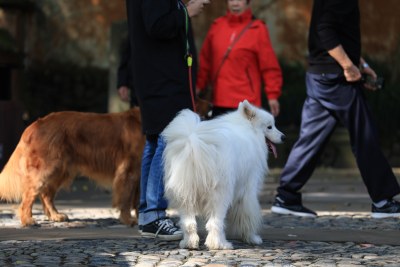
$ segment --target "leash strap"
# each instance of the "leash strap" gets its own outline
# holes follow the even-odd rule
[[[196,108],[195,101],[193,86],[192,73],[193,57],[191,53],[190,52],[190,47],[188,35],[189,33],[189,17],[186,6],[180,1],[179,0],[179,5],[181,6],[184,11],[185,15],[185,28],[186,50],[185,59],[188,67],[189,87],[190,92],[191,96],[192,106],[194,112],[196,112]]]
[[[233,47],[239,40],[246,31],[248,29],[249,29],[252,24],[254,20],[252,19],[242,30],[231,43],[228,47],[223,57],[215,75],[212,81],[211,85],[214,86],[214,82],[215,83],[220,71],[221,70],[223,65],[231,51]]]

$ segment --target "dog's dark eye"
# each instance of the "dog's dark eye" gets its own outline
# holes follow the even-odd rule
[[[269,126],[266,128],[271,129],[272,129],[272,126]]]

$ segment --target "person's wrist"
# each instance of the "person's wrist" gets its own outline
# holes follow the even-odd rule
[[[348,64],[343,64],[342,67],[345,71],[351,70],[353,68],[353,64],[351,63],[346,63]]]
[[[363,62],[361,65],[362,69],[364,69],[369,68],[369,64],[367,62]]]

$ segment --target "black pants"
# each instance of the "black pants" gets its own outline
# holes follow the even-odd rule
[[[379,145],[376,127],[372,120],[370,111],[363,94],[361,84],[357,83],[347,83],[341,75],[335,74],[313,74],[307,73],[306,79],[307,91],[307,98],[304,104],[302,114],[302,120],[299,138],[293,147],[283,171],[278,189],[278,196],[288,204],[301,204],[301,195],[299,191],[311,176],[316,166],[318,158],[335,127],[339,123],[343,124],[349,132],[351,145],[358,167],[371,199],[375,202],[391,198],[400,193],[400,188],[391,168]]]
[[[237,110],[237,108],[230,108],[220,107],[214,106],[212,110],[212,118],[214,118],[218,116],[226,113],[229,112]]]

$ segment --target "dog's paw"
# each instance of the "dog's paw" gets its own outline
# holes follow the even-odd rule
[[[38,225],[37,222],[31,217],[27,217],[29,218],[21,218],[21,223],[22,227],[26,227]]]
[[[133,227],[134,226],[137,224],[137,219],[135,217],[129,216],[122,216],[122,213],[119,218],[120,222],[125,225]]]
[[[226,240],[219,240],[214,238],[210,238],[210,236],[207,236],[205,244],[209,250],[220,250],[233,249],[233,247],[232,243],[231,243]]]
[[[68,221],[68,216],[66,214],[60,213],[56,213],[58,214],[54,214],[48,219],[55,222],[61,222]]]
[[[261,242],[263,242],[261,237],[258,235],[253,235],[249,237],[248,242],[248,243],[256,245],[259,245],[263,243]]]
[[[207,243],[205,244],[209,250],[228,250],[233,249],[233,247],[232,243],[228,242],[221,242],[223,243],[207,244]]]
[[[232,243],[228,242],[224,242],[220,247],[222,247],[220,248],[226,250],[229,249],[233,249],[233,247]]]
[[[179,242],[181,243],[179,244],[180,248],[185,249],[198,249],[199,247],[199,236],[197,235],[186,238],[185,238]]]

